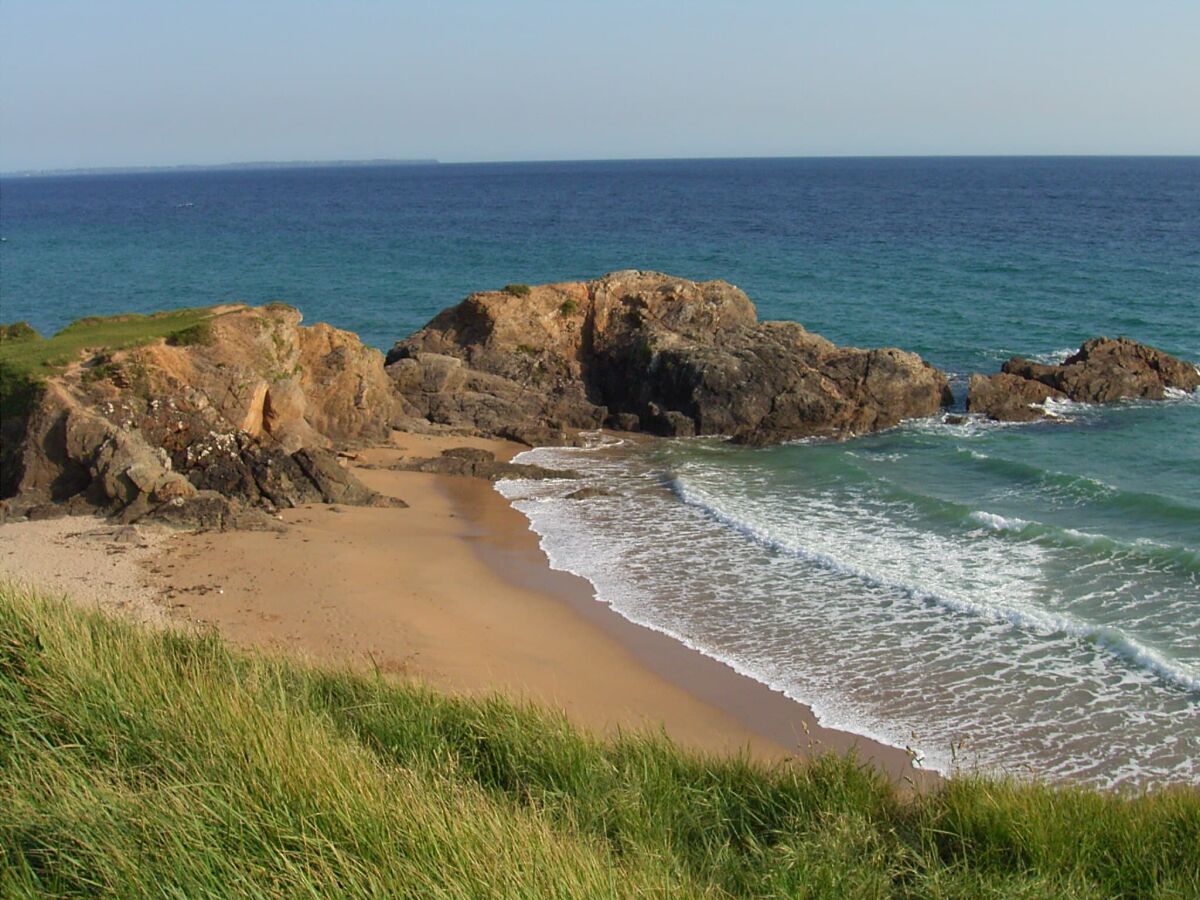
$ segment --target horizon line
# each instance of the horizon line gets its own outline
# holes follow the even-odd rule
[[[259,160],[228,162],[108,165],[13,169],[0,171],[0,178],[118,174],[147,174],[156,172],[207,171],[221,170],[238,171],[285,169],[397,167],[590,163],[803,160],[980,159],[1200,159],[1200,153],[1063,153],[921,153],[749,155],[533,158],[527,159],[490,159],[443,161],[436,158],[378,158],[311,160]]]

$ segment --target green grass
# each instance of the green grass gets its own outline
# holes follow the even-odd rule
[[[187,346],[206,345],[212,342],[212,334],[211,319],[205,318],[193,324],[175,331],[167,336],[167,343],[173,346]]]
[[[0,585],[0,895],[551,897],[641,896],[1190,897],[1200,895],[1200,798],[1195,791],[1165,791],[1136,798],[966,778],[914,799],[901,798],[875,774],[848,758],[824,757],[809,765],[768,768],[745,759],[705,757],[682,751],[660,737],[630,736],[606,743],[575,732],[561,717],[499,699],[466,702],[425,689],[233,652],[214,636],[149,632]]]
[[[38,332],[34,329],[25,321],[20,321],[8,324],[0,324],[0,344],[10,341],[14,341],[35,340],[40,338]]]
[[[41,381],[78,359],[85,349],[108,352],[139,346],[162,338],[175,339],[181,343],[199,343],[206,334],[205,328],[214,313],[209,308],[194,308],[148,315],[130,314],[107,317],[90,317],[78,320],[49,338],[42,338],[24,323],[0,326],[0,410],[5,415],[22,416],[39,394]]]
[[[512,283],[504,286],[503,292],[513,296],[520,297],[528,296],[531,292],[531,288],[528,284],[518,283]]]

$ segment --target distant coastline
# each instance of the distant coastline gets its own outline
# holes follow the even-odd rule
[[[158,166],[121,166],[15,170],[0,173],[0,177],[34,177],[113,174],[141,174],[159,172],[187,172],[239,170],[259,171],[313,168],[358,168],[362,167],[439,165],[438,159],[391,159],[381,158],[361,160],[313,160],[236,162],[217,164],[189,164]]]
[[[1032,154],[1011,154],[884,154],[866,155],[844,154],[820,155],[725,156],[587,157],[513,159],[461,159],[447,162],[434,158],[393,159],[260,161],[202,164],[118,166],[1,170],[0,178],[88,175],[203,172],[212,171],[261,171],[318,168],[357,168],[395,166],[522,166],[541,165],[769,162],[926,161],[943,160],[947,161],[1086,160],[1200,160],[1200,154],[1088,154],[1084,153]]]

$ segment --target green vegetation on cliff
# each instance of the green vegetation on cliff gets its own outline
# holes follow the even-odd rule
[[[1180,790],[1130,797],[960,777],[926,795],[906,799],[852,759],[827,757],[806,766],[767,768],[743,759],[720,759],[684,752],[662,739],[632,736],[606,743],[579,734],[559,717],[498,699],[469,702],[422,689],[231,651],[215,636],[153,632],[0,586],[0,894],[152,896],[729,896],[1197,896],[1200,892],[1200,794]]]
[[[126,349],[166,338],[181,338],[180,343],[196,342],[196,338],[205,333],[203,326],[214,314],[211,308],[194,308],[146,315],[126,314],[107,317],[87,317],[74,322],[49,338],[43,338],[24,321],[0,326],[0,409],[5,417],[23,415],[37,396],[42,380],[80,358],[85,349],[100,353]]]

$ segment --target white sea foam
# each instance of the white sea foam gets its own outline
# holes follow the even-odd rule
[[[968,518],[994,532],[1019,534],[1023,532],[1035,531],[1041,536],[1046,536],[1053,532],[1076,543],[1089,544],[1116,544],[1117,542],[1105,535],[1087,532],[1071,528],[1055,528],[1042,523],[1011,516],[1005,516],[982,510],[977,510],[970,513]],[[1153,542],[1138,542],[1149,546],[1170,549],[1169,545]]]
[[[627,621],[664,635],[691,649],[727,666],[738,674],[751,679],[809,709],[822,727],[848,732],[899,750],[909,749],[915,738],[905,736],[837,700],[834,695],[799,692],[783,683],[768,667],[750,662],[735,654],[722,653],[703,641],[695,640],[682,631],[671,627],[653,615],[639,612],[643,606],[610,580],[598,576],[594,568],[578,565],[575,554],[565,553],[555,538],[556,531],[578,531],[571,525],[555,522],[556,517],[546,513],[558,505],[553,498],[535,495],[543,483],[510,479],[495,483],[496,489],[527,517],[551,568],[581,577],[592,584],[594,596]],[[955,764],[951,753],[932,748],[925,750],[913,747],[920,760],[917,767],[944,775],[950,775]]]
[[[1165,394],[1164,401],[1172,403],[1200,403],[1200,387],[1190,392],[1180,388],[1168,387],[1165,390]],[[1200,366],[1197,371],[1200,375]]]
[[[1042,404],[1029,404],[1034,408],[1040,408],[1049,416],[1053,418],[1070,418],[1087,409],[1089,404],[1078,403],[1066,398],[1059,399],[1049,396]]]
[[[1046,351],[1030,354],[1022,350],[1017,350],[1000,348],[989,351],[985,351],[985,355],[993,359],[1005,361],[1014,357],[1020,357],[1039,364],[1048,365],[1055,365],[1060,364],[1079,350],[1076,346],[1060,349]]]
[[[1062,363],[1073,354],[1076,353],[1078,348],[1065,348],[1036,354],[1026,357],[1031,361],[1046,365],[1057,365]]]
[[[725,472],[720,461],[746,453],[698,446],[677,469],[676,484],[702,503],[671,503],[658,471],[623,467],[602,452],[582,461],[576,450],[533,451],[521,459],[584,469],[587,481],[621,493],[587,505],[562,500],[562,485],[508,481],[496,487],[527,515],[552,566],[587,577],[601,599],[629,620],[661,632],[812,708],[821,723],[900,747],[910,744],[925,754],[928,766],[945,772],[953,763],[945,747],[962,736],[973,737],[982,767],[1032,766],[1045,777],[1078,777],[1095,784],[1140,783],[1144,776],[1183,782],[1200,776],[1200,754],[1177,753],[1137,741],[1170,732],[1170,709],[1197,708],[1198,667],[1154,644],[1061,609],[1041,607],[1041,566],[1064,550],[1032,540],[984,536],[1004,529],[1041,528],[1039,523],[977,510],[985,535],[967,530],[941,539],[901,528],[896,500],[882,506],[806,494],[799,507],[763,469]],[[1092,710],[1128,710],[1133,731],[1113,730],[1112,720],[1092,736]],[[1097,557],[1096,609],[1108,602],[1104,557]],[[1135,761],[1118,772],[1108,762],[1116,753]],[[1064,748],[1093,740],[1097,755]],[[766,491],[755,500],[740,493],[738,478],[747,490]]]
[[[906,421],[898,427],[910,433],[924,434],[939,437],[948,437],[966,439],[982,439],[1002,430],[1020,427],[1025,423],[992,420],[979,414],[967,413],[962,415],[962,420],[955,423],[948,422],[944,415]]]
[[[683,502],[700,507],[722,523],[739,531],[760,544],[795,555],[877,586],[888,588],[918,600],[931,602],[950,610],[979,616],[1045,635],[1060,633],[1091,642],[1152,672],[1164,680],[1194,692],[1200,692],[1200,670],[1185,663],[1114,628],[1028,606],[1018,607],[980,601],[938,592],[923,585],[895,580],[831,555],[795,544],[730,514],[702,492],[695,491],[677,479],[672,485]],[[1028,521],[1007,519],[984,512],[972,514],[977,520],[1001,528],[1029,526]]]
[[[1028,520],[1017,517],[1008,517],[983,511],[974,511],[968,515],[970,519],[994,531],[1016,531],[1030,524]]]

